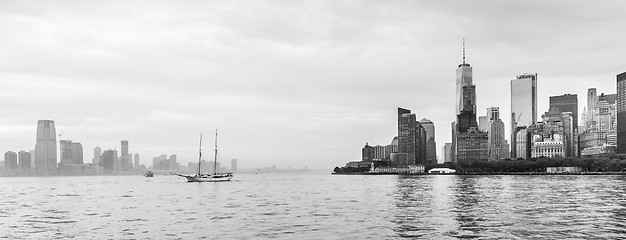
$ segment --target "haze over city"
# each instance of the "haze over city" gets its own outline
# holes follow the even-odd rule
[[[597,88],[598,93],[615,93],[615,75],[624,71],[625,34],[622,30],[626,5],[623,1],[489,1],[435,1],[386,1],[259,1],[163,2],[141,1],[107,2],[40,2],[6,1],[0,3],[0,112],[0,152],[34,149],[37,119],[55,120],[58,139],[69,139],[83,143],[85,163],[91,161],[93,147],[119,148],[120,140],[130,140],[130,153],[141,153],[143,164],[149,165],[152,158],[164,154],[176,154],[181,164],[197,160],[198,134],[206,134],[204,152],[212,151],[214,129],[219,129],[220,153],[224,161],[237,157],[242,168],[273,165],[327,169],[361,157],[361,148],[365,143],[386,145],[397,133],[397,107],[409,108],[420,118],[428,118],[435,123],[438,147],[451,140],[450,123],[455,120],[455,69],[462,60],[462,38],[466,40],[466,61],[473,66],[478,114],[484,115],[487,107],[500,106],[502,121],[508,125],[510,121],[510,80],[523,73],[538,73],[538,116],[548,110],[548,97],[570,93],[579,95],[579,113],[585,105],[587,88]]]

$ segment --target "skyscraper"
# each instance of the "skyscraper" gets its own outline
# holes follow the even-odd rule
[[[617,99],[616,103],[617,107],[616,106],[617,112],[617,153],[626,153],[626,72],[617,75]]]
[[[54,121],[50,120],[39,120],[38,122],[36,144],[35,148],[36,152],[36,171],[37,175],[55,175],[57,172],[57,153],[56,134]]]
[[[128,154],[128,141],[126,140],[121,140],[121,155],[120,153],[121,166],[120,166],[122,170],[126,170],[130,169],[130,160]]]
[[[31,156],[30,152],[22,151],[21,150],[18,154],[19,162],[19,168],[24,171],[29,171],[27,170],[31,169]]]
[[[137,153],[135,153],[134,156],[134,165],[135,169],[139,169],[140,167],[140,155]]]
[[[589,88],[587,94],[587,105],[586,120],[585,125],[588,129],[591,122],[595,121],[594,116],[594,110],[595,110],[598,103],[598,97],[596,88]]]
[[[464,107],[465,103],[463,100],[463,87],[467,85],[471,85],[473,83],[472,68],[465,60],[465,42],[463,39],[463,60],[456,70],[456,95],[455,93],[456,101],[456,115],[460,114]]]
[[[13,170],[17,170],[18,164],[18,160],[17,153],[16,153],[12,151],[7,151],[4,155],[4,167],[7,169]]]
[[[509,157],[509,147],[507,142],[505,138],[505,125],[503,121],[499,118],[499,107],[488,107],[487,110],[487,117],[489,118],[488,127],[488,149],[489,161],[494,161],[503,159]]]
[[[572,118],[574,126],[574,132],[576,132],[578,128],[578,100],[576,94],[565,94],[558,96],[552,96],[549,98],[550,102],[550,109],[555,108],[562,113],[567,112],[572,112]]]
[[[77,164],[82,164],[84,163],[83,158],[83,149],[82,144],[77,142],[73,142],[72,145],[72,163]]]
[[[117,155],[117,151],[115,150],[105,150],[102,154],[101,160],[101,164],[103,168],[106,173],[111,173],[117,170],[115,165],[116,163]]]
[[[92,163],[95,165],[100,165],[100,162],[102,154],[102,149],[99,147],[95,147],[94,150],[93,158]]]
[[[519,142],[516,140],[520,139],[517,135],[517,130],[521,127],[527,127],[537,123],[537,118],[536,114],[537,110],[537,74],[526,74],[526,73],[515,77],[517,78],[511,80],[511,140],[511,158],[516,158],[521,157],[518,152],[527,150],[522,146],[517,146]]]
[[[398,166],[404,166],[418,164],[426,164],[426,131],[419,122],[417,122],[415,114],[411,114],[411,110],[400,108],[398,108],[398,153],[402,154],[402,158],[397,161],[391,161]]]
[[[437,156],[436,152],[437,150],[435,138],[435,127],[433,122],[428,119],[424,118],[418,122],[421,124],[424,129],[426,133],[426,163],[429,164],[436,164],[437,162]]]
[[[69,164],[73,162],[73,150],[72,141],[70,140],[61,140],[59,141],[60,147],[60,153],[59,157],[60,157],[59,163],[65,164]]]

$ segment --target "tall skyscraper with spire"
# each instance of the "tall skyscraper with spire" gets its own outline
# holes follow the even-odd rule
[[[463,51],[462,64],[460,64],[456,70],[456,96],[455,94],[456,100],[456,115],[460,114],[464,107],[465,103],[463,100],[463,87],[469,85],[473,85],[472,74],[473,74],[471,65],[466,63],[465,48],[465,42],[463,39]]]
[[[36,153],[36,175],[57,175],[57,153],[56,134],[54,121],[50,120],[39,120],[37,130],[35,151]]]

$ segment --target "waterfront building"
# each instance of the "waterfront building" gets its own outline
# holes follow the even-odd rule
[[[368,145],[367,141],[365,145],[362,149],[362,161],[372,161],[374,157],[374,148]]]
[[[101,160],[101,164],[105,173],[112,173],[117,171],[116,167],[117,155],[117,150],[105,150],[102,154]]]
[[[511,148],[511,158],[514,159],[526,159],[531,156],[530,155],[530,151],[531,149],[526,145],[531,142],[527,140],[528,136],[528,128],[524,126],[520,126],[522,127],[517,127],[514,131],[514,135],[513,133],[514,138],[512,142],[514,142],[514,144]],[[515,151],[515,155],[513,155],[513,151]]]
[[[489,160],[488,149],[488,134],[485,132],[479,130],[475,127],[471,127],[468,131],[464,132],[459,132],[457,136],[457,162],[460,164],[472,164],[478,162],[484,162]]]
[[[518,137],[518,128],[522,129],[523,127],[527,127],[537,123],[537,118],[536,114],[537,110],[537,74],[528,74],[526,73],[515,77],[515,79],[511,80],[511,126],[512,140],[511,158],[526,158],[527,154],[518,152],[518,150],[522,150],[526,151],[526,149],[521,149],[520,147],[525,146],[526,143],[520,144],[517,143]]]
[[[153,158],[153,170],[164,170],[162,169],[161,168],[161,161],[163,161],[167,160],[167,155],[165,154],[160,154],[162,155]]]
[[[617,118],[616,125],[617,145],[616,149],[618,153],[626,153],[626,72],[617,75],[617,102],[616,106]]]
[[[401,162],[392,162],[392,164],[396,164],[396,166],[400,166],[413,165],[417,164],[422,165],[426,163],[426,131],[422,125],[416,120],[416,115],[411,113],[409,109],[398,108],[398,153],[404,154],[405,158],[403,159],[397,159]]]
[[[131,160],[129,154],[129,142],[126,140],[121,140],[121,145],[120,162],[120,166],[121,170],[127,170],[132,169],[131,165]]]
[[[101,157],[102,153],[102,149],[99,147],[95,147],[94,150],[92,163],[95,165],[101,166],[100,165]]]
[[[6,169],[13,170],[17,170],[18,166],[18,162],[17,153],[16,153],[12,151],[7,151],[4,155],[4,168]]]
[[[549,99],[550,108],[554,108],[561,112],[571,112],[572,114],[574,128],[574,132],[578,132],[578,124],[579,126],[578,117],[578,100],[576,94],[566,94],[558,96],[551,96]]]
[[[140,164],[140,157],[139,153],[135,153],[133,158],[134,160],[134,165],[135,169],[139,169],[141,165]]]
[[[83,158],[83,149],[82,144],[77,142],[73,142],[72,145],[72,163],[77,164],[82,164],[84,163]]]
[[[509,157],[509,145],[505,137],[505,126],[504,122],[500,119],[490,120],[488,132],[488,151],[489,161],[495,161],[504,159]]]
[[[20,151],[18,154],[19,164],[19,169],[26,172],[30,170],[32,165],[31,153],[29,152],[24,151]]]
[[[238,169],[238,164],[237,159],[231,159],[231,171],[232,173],[236,173]]]
[[[35,147],[36,153],[36,171],[37,175],[55,175],[57,172],[57,153],[56,134],[54,121],[50,120],[38,120],[36,143]]]
[[[59,141],[60,147],[60,156],[59,154],[60,159],[60,163],[68,164],[73,162],[72,157],[73,159],[73,150],[72,141],[70,140],[61,140]]]
[[[436,164],[437,162],[437,150],[435,138],[435,128],[434,124],[431,120],[424,118],[418,122],[421,124],[424,129],[426,133],[426,164]]]
[[[585,151],[586,148],[595,147],[600,147],[606,144],[609,144],[607,137],[615,135],[615,136],[619,137],[618,130],[618,109],[617,111],[618,98],[618,94],[606,94],[602,93],[600,96],[594,95],[595,89],[590,89],[591,94],[589,94],[594,107],[591,111],[587,111],[591,116],[587,116],[586,129],[579,135],[578,148],[581,153]],[[613,147],[609,147],[608,149],[614,149]]]
[[[575,133],[574,122],[573,117],[571,112],[564,112],[562,113],[563,135],[563,148],[564,146],[563,155],[565,157],[574,157],[576,152],[577,152],[575,148],[575,140],[574,136],[576,136]]]

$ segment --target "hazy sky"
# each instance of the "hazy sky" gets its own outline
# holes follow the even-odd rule
[[[548,109],[548,96],[578,93],[580,113],[586,102],[586,88],[595,87],[601,93],[616,93],[616,74],[626,71],[626,1],[440,1],[296,1],[290,0],[252,1],[0,1],[0,152],[34,149],[37,119],[53,119],[62,138],[83,143],[85,162],[91,162],[94,147],[119,150],[122,138],[130,141],[130,153],[141,153],[141,162],[149,166],[153,157],[163,154],[177,154],[180,162],[196,161],[199,133],[205,133],[204,152],[211,156],[214,130],[219,129],[219,145],[222,162],[237,157],[241,168],[270,166],[327,169],[359,159],[364,143],[387,145],[397,133],[396,107],[410,108],[418,117],[431,119],[435,124],[438,150],[451,139],[450,124],[454,119],[455,69],[461,61],[462,37],[467,41],[467,62],[473,66],[479,115],[484,115],[488,106],[499,106],[505,126],[510,129],[510,80],[522,73],[538,73],[539,116]]]

